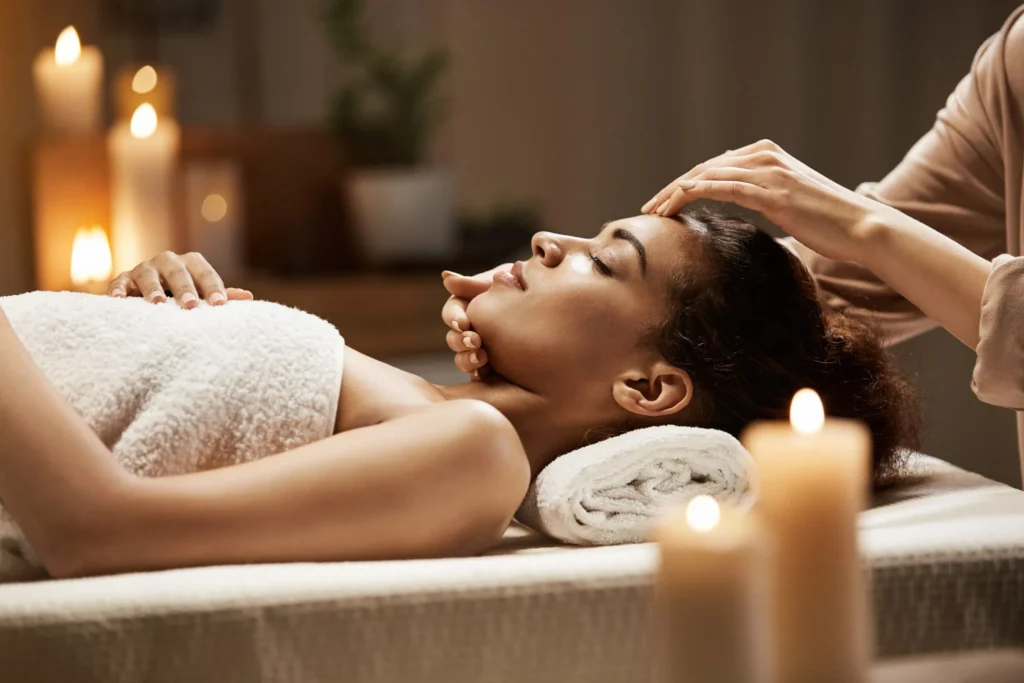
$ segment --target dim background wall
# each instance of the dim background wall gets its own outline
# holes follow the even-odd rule
[[[551,229],[586,235],[610,218],[632,214],[660,184],[707,157],[762,137],[772,138],[822,172],[849,186],[884,175],[928,126],[984,38],[997,29],[1016,3],[1008,0],[536,0],[481,2],[474,0],[380,0],[373,4],[375,25],[398,28],[415,43],[443,42],[451,51],[452,67],[447,82],[448,120],[437,137],[433,156],[456,172],[463,206],[483,207],[503,199],[537,200]],[[321,120],[338,70],[317,18],[314,0],[224,0],[219,23],[199,33],[165,33],[148,42],[102,25],[97,0],[0,0],[0,293],[20,292],[32,286],[27,153],[36,123],[30,76],[31,59],[69,22],[105,51],[109,74],[131,57],[154,53],[179,71],[179,118],[186,124],[315,123]],[[972,355],[939,331],[904,345],[898,351],[918,380],[927,403],[927,451],[1019,486],[1012,415],[977,403],[968,389]]]

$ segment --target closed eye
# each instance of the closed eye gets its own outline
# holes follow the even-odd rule
[[[610,277],[614,275],[613,271],[599,258],[592,253],[589,255],[591,259],[595,266],[601,274]]]

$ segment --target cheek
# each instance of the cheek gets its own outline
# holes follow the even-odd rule
[[[634,344],[638,326],[627,302],[617,302],[606,293],[590,291],[585,287],[559,289],[557,296],[544,292],[534,296],[502,291],[484,293],[471,302],[468,311],[471,323],[482,339],[494,369],[511,380],[538,389],[554,380],[564,384],[578,385],[588,377],[602,376],[607,366],[615,366]]]

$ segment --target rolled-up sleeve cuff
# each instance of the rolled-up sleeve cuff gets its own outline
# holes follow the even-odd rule
[[[1024,410],[1024,258],[1005,255],[996,258],[983,293],[976,361],[972,379],[972,389],[979,399],[987,403],[1003,407]]]

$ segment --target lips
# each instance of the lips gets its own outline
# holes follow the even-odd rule
[[[511,273],[516,279],[520,288],[525,291],[528,287],[525,278],[523,268],[523,261],[516,261],[511,268]]]

